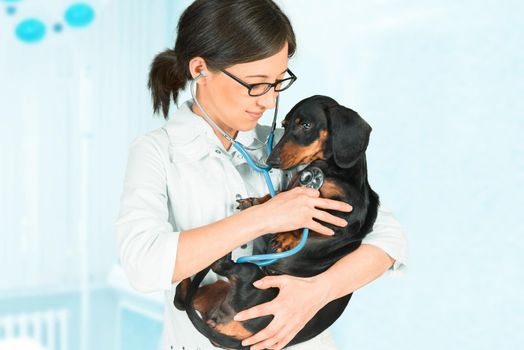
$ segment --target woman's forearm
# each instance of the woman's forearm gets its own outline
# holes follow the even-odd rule
[[[372,245],[362,244],[356,250],[339,260],[330,268],[326,271],[314,277],[323,286],[325,286],[327,293],[327,298],[326,303],[351,293],[379,277],[394,263],[394,259],[381,249]]]
[[[179,236],[176,260],[172,280],[173,283],[180,281],[199,272],[217,260],[241,245],[254,239],[267,232],[264,226],[264,221],[259,219],[258,211],[258,207],[254,206],[218,221],[207,225],[181,232]]]

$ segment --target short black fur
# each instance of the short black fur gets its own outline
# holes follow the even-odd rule
[[[305,246],[299,253],[262,268],[250,263],[234,264],[229,254],[215,262],[211,267],[215,273],[228,277],[232,285],[225,302],[227,306],[216,310],[214,315],[207,315],[218,320],[229,320],[238,312],[273,299],[278,294],[276,289],[259,290],[251,284],[267,275],[285,274],[302,277],[314,276],[328,269],[341,258],[358,248],[363,238],[371,231],[377,216],[379,204],[379,198],[369,185],[368,181],[365,151],[368,145],[371,128],[355,111],[340,105],[333,98],[317,95],[301,101],[287,114],[283,123],[286,127],[285,133],[268,159],[268,164],[275,166],[280,165],[280,153],[286,143],[302,146],[309,144],[325,130],[329,131],[324,146],[323,157],[312,161],[303,171],[312,166],[322,168],[326,179],[337,185],[338,194],[330,198],[347,202],[354,208],[350,213],[337,211],[327,211],[348,221],[348,226],[342,227],[321,223],[335,231],[335,236],[310,235]],[[335,322],[345,309],[352,295],[352,293],[329,303],[315,315],[287,346],[289,346],[309,340],[322,332]],[[210,328],[206,322],[200,318],[194,309],[192,299],[209,268],[196,275],[191,284],[184,305],[189,317],[197,329],[216,346],[232,349],[249,349],[242,346],[239,340],[219,333]],[[242,322],[244,328],[256,334],[270,323],[272,315]],[[312,123],[314,130],[310,130],[306,133],[298,130],[297,118]],[[268,245],[268,253],[274,253],[274,239]],[[295,180],[287,189],[288,190],[297,185]],[[182,308],[180,299],[177,307]]]

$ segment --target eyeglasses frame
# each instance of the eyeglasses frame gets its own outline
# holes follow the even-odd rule
[[[285,90],[291,86],[297,79],[297,77],[289,68],[285,71],[291,76],[282,80],[277,80],[273,83],[261,83],[249,84],[232,74],[224,69],[219,70],[224,73],[228,76],[236,81],[248,89],[249,96],[256,97],[262,96],[268,92],[273,88],[275,89],[275,92],[280,92]],[[270,87],[264,92],[260,94],[254,95],[251,94],[252,89],[258,85],[266,85]],[[284,88],[277,90],[275,86],[289,80],[291,80],[290,84]]]

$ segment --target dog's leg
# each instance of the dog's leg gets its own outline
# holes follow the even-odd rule
[[[185,310],[185,301],[187,294],[188,289],[191,283],[191,279],[190,278],[186,278],[179,283],[176,288],[176,291],[174,299],[174,304],[176,308],[182,311]]]
[[[301,229],[285,232],[284,232],[273,235],[270,242],[271,252],[276,252],[278,253],[290,250],[299,244],[302,238],[303,229]]]
[[[256,264],[244,263],[237,264],[231,260],[231,252],[229,254],[218,260],[210,268],[217,274],[227,277],[229,281],[229,288],[226,296],[207,313],[207,322],[209,326],[219,332],[236,338],[241,340],[245,339],[259,330],[267,326],[271,320],[273,316],[265,316],[252,320],[240,322],[233,320],[234,315],[243,310],[258,304],[271,300],[276,296],[277,291],[274,287],[266,290],[259,290],[253,286],[253,282],[262,278],[266,275]]]
[[[236,284],[242,281],[241,275],[243,267],[234,263],[231,259],[231,253],[216,261],[211,265],[211,269],[218,274],[227,277],[229,281],[218,280],[217,282],[200,287],[197,292],[193,300],[193,305],[196,310],[199,311],[203,320],[210,328],[219,333],[241,340],[245,339],[254,334],[253,332],[245,328],[242,322],[232,320],[234,316],[238,311],[235,307],[234,295],[238,294],[234,290],[239,287]]]
[[[272,198],[270,194],[268,194],[263,197],[255,198],[257,197],[252,197],[240,199],[236,199],[239,204],[240,205],[236,208],[242,210],[243,210],[248,208],[252,206],[262,204],[266,202],[270,199]]]

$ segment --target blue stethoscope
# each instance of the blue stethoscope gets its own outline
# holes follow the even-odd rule
[[[251,158],[246,149],[253,151],[258,149],[245,146],[231,137],[225,132],[212,120],[196,98],[196,82],[206,74],[200,73],[197,77],[191,80],[190,86],[190,90],[193,100],[202,112],[206,121],[223,135],[225,139],[232,143],[236,150],[241,153],[250,167],[254,170],[264,175],[265,181],[272,197],[276,195],[269,173],[271,167],[265,164],[258,163]],[[292,249],[281,253],[262,254],[249,256],[242,256],[237,259],[236,263],[243,263],[248,262],[256,264],[259,266],[265,266],[270,265],[283,258],[293,255],[302,249],[305,245],[308,237],[309,229],[304,227],[300,243]],[[316,167],[310,167],[302,172],[299,181],[299,185],[317,189],[323,185],[324,175],[322,170]],[[267,145],[268,155],[272,152],[275,126],[278,110],[278,96],[277,96],[274,116],[270,133],[265,143]]]

